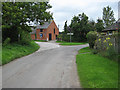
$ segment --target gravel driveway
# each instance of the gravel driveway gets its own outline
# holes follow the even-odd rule
[[[39,50],[32,54],[15,60],[7,64],[2,67],[2,87],[5,88],[80,88],[80,85],[77,73],[75,60],[76,60],[75,56],[76,56],[78,50],[84,47],[89,46],[87,45],[69,46],[61,46],[56,43],[46,42],[37,42],[40,46],[41,47]]]

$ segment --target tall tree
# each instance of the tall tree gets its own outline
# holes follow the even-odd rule
[[[70,31],[66,30],[68,29],[67,26],[68,28],[67,23],[67,19],[65,22],[63,34],[63,40],[65,41],[69,41],[69,36],[66,34]]]
[[[108,7],[104,7],[103,10],[103,20],[105,28],[111,25],[115,22],[114,13],[111,7],[107,6]]]
[[[101,32],[104,28],[104,24],[102,19],[97,19],[97,22],[95,26],[97,32]]]
[[[87,26],[89,31],[94,31],[95,29],[95,24],[96,24],[94,20],[90,20],[89,22],[88,20],[88,26]]]
[[[78,41],[78,42],[82,41],[86,41],[87,40],[86,37],[87,32],[89,31],[88,26],[88,16],[85,16],[87,15],[83,13],[81,14],[77,15],[79,16],[74,16],[72,20],[71,21],[70,27],[72,28],[72,32],[74,33],[73,37],[74,41]]]
[[[48,2],[14,2],[16,3],[12,2],[3,2],[2,5],[2,31],[3,39],[4,41],[7,37],[11,38],[11,41],[18,41],[18,36],[19,38],[18,34],[19,35],[24,31],[29,33],[31,30],[32,29],[28,26],[27,21],[28,23],[32,21],[32,22],[35,21],[41,24],[45,21],[49,21],[47,20],[52,19],[52,14],[49,12],[47,12],[47,8],[48,9],[52,7]]]
[[[64,32],[67,33],[67,19],[65,22],[64,28]]]

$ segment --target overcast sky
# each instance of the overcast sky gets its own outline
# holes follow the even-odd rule
[[[103,8],[109,5],[109,6],[113,8],[112,9],[114,12],[114,16],[116,19],[117,21],[118,17],[118,1],[120,1],[120,0],[50,0],[49,4],[53,6],[52,7],[50,10],[53,14],[53,17],[58,27],[59,24],[59,30],[62,31],[64,27],[64,24],[66,20],[68,21],[68,25],[69,25],[73,16],[75,15],[75,16],[82,13],[83,11],[89,18],[89,20],[93,20],[95,21],[99,18],[97,17],[102,18],[102,16]]]

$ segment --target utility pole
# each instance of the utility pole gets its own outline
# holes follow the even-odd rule
[[[70,44],[71,42],[71,29],[70,31]]]

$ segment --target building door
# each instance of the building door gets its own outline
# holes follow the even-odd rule
[[[56,41],[57,39],[57,34],[56,36]]]
[[[49,40],[52,40],[52,34],[50,32],[49,36]]]

